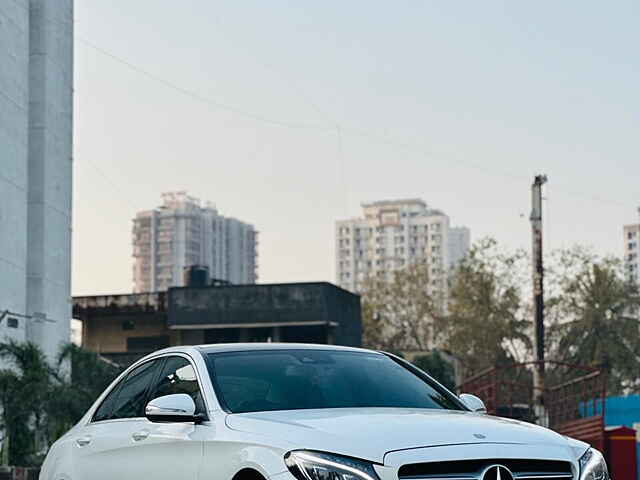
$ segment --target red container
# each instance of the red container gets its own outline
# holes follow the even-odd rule
[[[604,452],[609,469],[610,477],[615,480],[637,480],[637,461],[636,438],[636,430],[626,427],[607,427],[605,430],[605,448]]]

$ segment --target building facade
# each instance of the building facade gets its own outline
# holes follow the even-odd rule
[[[122,365],[127,365],[141,357],[158,349],[170,346],[238,342],[291,342],[361,346],[362,336],[360,297],[326,282],[261,285],[197,286],[176,287],[160,292],[81,297],[74,298],[74,315],[82,324],[82,346]]]
[[[624,237],[624,259],[626,271],[630,278],[631,278],[640,284],[640,224],[625,225],[623,229]]]
[[[206,266],[213,278],[230,282],[234,284],[254,284],[257,279],[257,233],[253,226],[235,219],[222,216],[212,204],[202,205],[198,199],[189,196],[184,192],[163,193],[163,205],[153,210],[138,213],[133,221],[133,249],[134,265],[133,270],[134,292],[148,292],[163,291],[174,286],[184,286],[184,269],[194,265]]]
[[[421,199],[409,199],[405,200],[386,200],[363,204],[363,217],[336,221],[336,281],[341,287],[353,292],[362,292],[365,280],[371,275],[390,276],[393,271],[404,268],[413,263],[424,262],[428,265],[432,287],[442,289],[446,287],[446,272],[468,252],[470,240],[470,230],[464,227],[451,228],[449,217],[442,211],[430,208]]]
[[[468,254],[470,246],[470,230],[466,227],[451,227],[448,231],[448,243],[447,260],[449,269],[452,269]]]
[[[13,0],[0,2],[0,167],[0,312],[0,339],[11,338],[18,341],[31,341],[40,345],[50,360],[55,358],[62,343],[69,342],[71,314],[70,273],[71,256],[73,66],[73,0]]]

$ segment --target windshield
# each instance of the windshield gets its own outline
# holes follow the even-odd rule
[[[376,353],[349,352],[326,350],[274,350],[209,354],[209,365],[211,377],[221,400],[228,410],[234,413],[281,410],[362,407],[390,407],[462,410],[460,406],[443,390],[429,383],[385,355]]]

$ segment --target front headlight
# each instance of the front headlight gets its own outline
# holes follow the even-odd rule
[[[590,448],[580,459],[580,480],[609,480],[609,474],[605,460],[601,453],[597,449]]]
[[[291,473],[295,476],[297,480],[379,480],[372,464],[364,461],[325,453],[299,450],[290,452],[285,455],[285,462]]]

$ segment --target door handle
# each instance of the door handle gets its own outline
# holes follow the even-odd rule
[[[144,440],[148,437],[150,432],[147,430],[141,430],[143,431],[136,432],[132,434],[132,439],[137,442],[140,441]]]
[[[89,445],[91,442],[91,436],[87,435],[77,439],[76,442],[79,447],[83,447]]]

